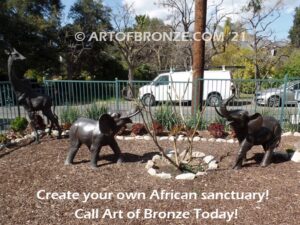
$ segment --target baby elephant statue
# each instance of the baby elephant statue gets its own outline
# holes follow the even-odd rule
[[[117,162],[122,162],[122,158],[120,149],[114,137],[118,131],[128,123],[132,123],[130,118],[134,116],[140,112],[138,108],[134,112],[127,116],[123,117],[117,113],[111,114],[113,115],[105,114],[101,115],[98,121],[90,119],[84,118],[80,118],[72,124],[69,135],[70,137],[70,147],[68,155],[64,165],[68,165],[72,164],[76,154],[82,144],[85,144],[89,149],[91,153],[91,166],[96,169],[100,150],[104,146],[109,145],[113,151],[117,159]]]
[[[227,106],[230,101],[235,97],[234,94],[222,103],[220,107],[220,111],[215,107],[216,112],[222,117],[227,119],[235,133],[239,142],[240,147],[233,169],[241,169],[243,161],[246,157],[246,153],[255,145],[262,145],[265,151],[265,154],[261,163],[261,166],[264,167],[268,166],[271,162],[272,154],[275,148],[279,145],[281,138],[281,134],[282,130],[279,122],[275,118],[267,116],[263,116],[258,113],[252,114],[254,115],[249,115],[248,111],[242,110],[227,110]]]

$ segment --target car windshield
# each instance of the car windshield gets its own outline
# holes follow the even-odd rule
[[[167,85],[169,82],[169,76],[167,75],[162,75],[164,76],[160,76],[155,79],[152,84],[155,85]]]

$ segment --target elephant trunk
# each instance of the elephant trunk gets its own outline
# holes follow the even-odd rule
[[[236,96],[234,94],[230,96],[226,101],[222,103],[220,107],[220,111],[219,112],[215,106],[216,111],[220,116],[225,118],[229,120],[232,119],[232,118],[229,111],[227,110],[227,106],[230,101]]]
[[[122,119],[127,119],[128,117],[128,119],[138,114],[139,112],[140,114],[141,109],[140,111],[139,107],[136,107],[135,111],[132,113],[126,116],[122,117],[120,117],[120,121]]]

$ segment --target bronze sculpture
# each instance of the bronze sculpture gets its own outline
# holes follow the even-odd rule
[[[222,117],[227,119],[230,123],[230,125],[236,134],[240,147],[233,169],[241,169],[243,161],[246,157],[246,153],[255,145],[262,145],[265,151],[265,154],[261,164],[262,167],[268,166],[271,162],[272,154],[274,150],[279,144],[281,140],[281,136],[282,130],[279,122],[273,117],[267,116],[263,116],[258,113],[252,114],[254,115],[249,115],[248,111],[242,110],[227,110],[227,106],[230,101],[232,101],[235,96],[234,94],[222,103],[220,107],[220,111],[215,107],[216,112]]]
[[[37,131],[35,118],[36,118],[36,111],[42,111],[43,115],[45,115],[51,124],[50,126],[49,133],[50,135],[54,125],[56,126],[59,132],[58,138],[61,138],[61,129],[59,125],[57,116],[53,113],[51,109],[52,105],[52,99],[47,95],[41,94],[36,92],[32,89],[30,85],[23,81],[17,76],[15,68],[15,63],[20,60],[25,60],[26,58],[8,44],[6,44],[6,49],[5,51],[8,56],[8,72],[9,80],[11,84],[19,104],[22,105],[27,112],[32,124],[34,125],[34,129],[36,134],[36,142],[39,142],[39,135]]]
[[[124,117],[120,117],[120,114],[111,114],[113,115],[105,114],[101,115],[98,121],[85,118],[80,118],[74,122],[70,129],[69,135],[70,137],[70,147],[68,155],[64,165],[68,165],[72,164],[75,157],[81,145],[84,144],[88,147],[91,153],[91,166],[96,169],[99,153],[103,145],[104,146],[109,145],[113,151],[118,162],[122,162],[122,158],[120,149],[114,137],[119,130],[127,123],[132,123],[130,118],[134,116],[141,111],[137,108],[134,112],[129,115]]]

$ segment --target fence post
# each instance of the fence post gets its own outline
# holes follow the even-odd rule
[[[284,126],[283,122],[284,118],[284,110],[286,98],[286,91],[288,79],[288,75],[286,74],[284,78],[284,88],[283,92],[284,91],[281,104],[281,109],[280,122],[282,129]]]
[[[120,110],[119,104],[120,98],[119,94],[120,96],[119,89],[119,83],[118,78],[115,78],[115,90],[116,104],[116,108],[118,113]]]

